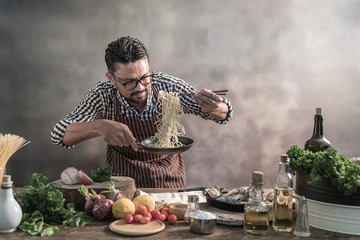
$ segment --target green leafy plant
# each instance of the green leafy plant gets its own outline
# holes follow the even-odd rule
[[[51,236],[55,234],[59,231],[59,229],[56,225],[52,227],[44,222],[44,219],[40,211],[36,211],[31,214],[29,213],[24,213],[23,216],[21,224],[18,226],[22,231],[26,232],[31,235],[40,235],[41,237],[46,236]],[[44,228],[44,225],[48,227]]]
[[[336,149],[332,147],[324,151],[314,153],[308,150],[301,149],[296,144],[290,147],[287,153],[290,159],[290,170],[293,174],[300,173],[305,173],[310,174],[310,179],[309,184],[315,184],[324,179],[329,179],[339,190],[344,192],[345,195],[350,195],[356,192],[360,186],[360,165],[350,160],[342,155],[338,155]]]
[[[51,224],[55,224],[76,227],[82,225],[90,224],[90,217],[82,213],[74,215],[75,211],[73,204],[68,204],[65,209],[64,204],[65,200],[62,193],[58,188],[61,184],[53,183],[45,184],[47,177],[42,174],[37,173],[33,173],[30,181],[32,185],[25,186],[18,195],[21,203],[23,214],[22,222],[19,226],[20,229],[32,235],[51,236],[55,234],[60,230],[57,226],[50,227]],[[47,229],[43,227],[47,225]]]
[[[110,164],[106,163],[104,167],[105,168],[99,168],[96,170],[92,170],[89,175],[90,178],[95,182],[100,182],[98,183],[109,181],[111,180],[112,170],[112,166],[111,168]]]

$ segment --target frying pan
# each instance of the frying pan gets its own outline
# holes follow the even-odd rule
[[[154,139],[148,138],[140,142],[136,142],[138,146],[149,152],[159,154],[167,155],[172,154],[176,154],[187,151],[192,145],[193,141],[192,139],[185,137],[178,137],[179,143],[180,141],[183,145],[182,147],[172,148],[159,148],[149,147],[150,144],[153,144],[157,142],[157,139]]]

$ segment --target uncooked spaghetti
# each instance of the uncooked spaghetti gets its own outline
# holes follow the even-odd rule
[[[2,180],[3,175],[5,168],[5,167],[10,157],[17,151],[26,145],[30,142],[21,137],[16,135],[6,134],[4,135],[0,133],[0,183]]]
[[[174,148],[181,147],[184,145],[178,140],[178,136],[181,136],[185,134],[185,130],[184,126],[180,124],[180,118],[184,112],[180,103],[179,93],[173,92],[169,92],[159,91],[158,96],[158,100],[157,104],[159,109],[161,110],[159,114],[158,119],[155,123],[157,127],[157,131],[152,138],[156,138],[157,142],[148,146],[158,148]]]

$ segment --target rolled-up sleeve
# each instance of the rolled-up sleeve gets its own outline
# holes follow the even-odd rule
[[[105,111],[104,100],[101,94],[100,95],[96,88],[89,91],[87,95],[74,110],[63,119],[56,123],[54,127],[51,132],[51,142],[65,148],[71,148],[75,145],[69,146],[64,144],[63,139],[66,129],[71,123],[78,122],[87,122],[92,121],[96,119],[101,119],[106,117],[103,116],[106,116]]]

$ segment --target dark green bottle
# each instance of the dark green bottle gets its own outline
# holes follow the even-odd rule
[[[307,149],[313,152],[323,151],[331,147],[330,141],[325,138],[323,134],[323,109],[321,108],[316,108],[316,113],[314,117],[314,123],[313,134],[311,138],[305,142],[305,149]]]

